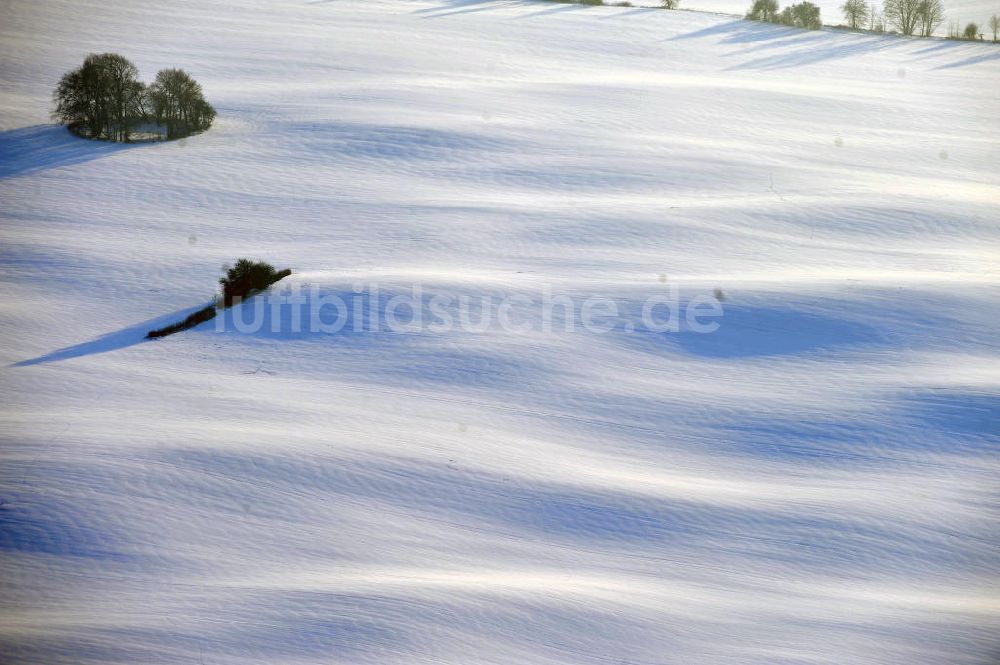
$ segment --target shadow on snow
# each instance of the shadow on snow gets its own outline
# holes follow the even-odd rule
[[[143,144],[131,144],[92,140],[75,136],[62,126],[51,124],[42,124],[0,132],[0,179],[43,172],[51,169],[85,163],[139,147]]]
[[[146,334],[151,330],[182,320],[191,313],[203,308],[205,303],[197,306],[188,308],[164,315],[103,335],[92,340],[56,350],[38,357],[14,363],[9,367],[21,367],[49,363],[118,350],[153,340],[146,339]]]

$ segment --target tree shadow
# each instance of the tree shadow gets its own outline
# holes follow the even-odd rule
[[[604,19],[615,18],[620,18],[631,15],[644,14],[661,11],[661,8],[649,7],[633,7],[631,8],[623,8],[623,11],[615,13],[609,13],[600,15],[600,18]],[[617,7],[613,3],[605,6]]]
[[[787,28],[792,32],[776,36],[772,39],[746,46],[742,49],[724,54],[725,57],[754,53],[792,47],[804,47],[813,48],[819,44],[829,37],[818,31],[804,31],[792,28]]]
[[[939,70],[944,69],[950,69],[962,67],[1000,59],[1000,52],[993,52],[975,56],[947,64],[942,65],[935,68]]]
[[[554,5],[544,9],[527,14],[518,15],[516,18],[521,19],[533,18],[546,15],[562,13],[569,11],[577,11],[588,8],[586,5],[571,3],[558,3],[542,2],[530,4],[549,4]]]
[[[414,14],[421,15],[425,18],[438,18],[458,14],[472,13],[486,11],[504,6],[516,6],[536,3],[519,0],[500,2],[494,0],[445,0],[442,6],[426,8],[414,11]]]
[[[92,340],[53,351],[38,357],[15,363],[7,367],[21,367],[60,361],[122,349],[142,343],[152,341],[146,338],[146,334],[151,330],[182,320],[190,314],[205,307],[206,303],[197,306],[188,308],[147,320],[114,332],[108,333]]]
[[[239,345],[283,343],[333,345],[346,355],[338,360],[341,375],[362,378],[373,373],[394,377],[400,384],[461,386],[485,389],[500,389],[558,375],[556,368],[493,352],[475,343],[476,333],[463,336],[442,336],[413,323],[414,310],[409,304],[395,309],[391,317],[398,325],[390,325],[390,302],[408,292],[385,285],[376,291],[360,293],[349,290],[327,289],[303,292],[298,299],[290,297],[299,293],[290,289],[275,289],[253,296],[218,313],[217,317],[176,334],[209,336]],[[154,340],[145,339],[148,332],[180,321],[202,308],[204,304],[142,322],[82,343],[52,351],[41,356],[12,364],[7,367],[22,367],[49,363],[119,350]],[[428,292],[413,302],[428,324],[433,294]],[[459,315],[456,302],[448,306],[448,314],[456,320]],[[496,314],[494,306],[487,321],[494,321]]]
[[[864,37],[848,42],[837,40],[825,45],[819,44],[823,38],[811,38],[802,43],[802,40],[790,41],[787,45],[797,47],[792,51],[759,58],[729,67],[729,71],[754,69],[761,70],[778,69],[801,66],[881,51],[906,44],[903,40],[881,37]]]
[[[754,59],[729,67],[727,71],[754,69],[777,69],[805,65],[878,51],[906,44],[906,40],[896,39],[886,35],[856,35],[857,39],[845,40],[841,34],[828,31],[807,31],[796,28],[742,19],[738,19],[673,37],[666,41],[675,41],[720,36],[719,44],[755,45],[726,55],[737,55],[770,49],[787,48],[788,51]]]
[[[664,41],[677,41],[702,38],[720,35],[726,35],[721,41],[725,43],[750,43],[784,37],[800,32],[788,27],[764,22],[752,21],[745,19],[735,19],[730,21],[672,37]]]
[[[922,48],[914,52],[914,55],[934,54],[943,51],[952,49],[960,45],[961,43],[950,40],[946,41],[942,41],[931,46]]]
[[[0,180],[87,162],[137,147],[142,144],[119,143],[86,139],[75,136],[64,127],[54,124],[41,124],[0,132]]]
[[[924,58],[942,55],[954,56],[958,55],[969,56],[954,62],[940,65],[934,68],[936,70],[956,68],[993,60],[1000,59],[1000,51],[987,45],[985,50],[981,47],[985,44],[970,41],[949,39],[940,41],[934,45],[923,48],[914,52],[915,55],[919,55]]]

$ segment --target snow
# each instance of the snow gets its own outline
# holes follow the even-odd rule
[[[10,663],[694,663],[986,663],[998,653],[997,446],[1000,429],[998,104],[996,46],[784,29],[711,14],[524,2],[361,1],[172,3],[14,0],[0,5],[0,407],[3,472],[0,476],[0,651]],[[266,311],[256,333],[235,329],[251,302],[193,330],[150,343],[142,335],[207,304],[222,265],[246,254],[295,270],[276,292],[302,292],[306,308],[338,296],[384,318],[391,297],[412,292],[494,299],[519,294],[513,318],[537,325],[544,290],[579,301],[599,295],[617,304],[611,332],[576,329],[371,331],[353,314],[337,334],[292,329],[291,307]],[[53,82],[93,50],[129,56],[147,81],[162,67],[183,67],[199,80],[220,114],[211,131],[184,140],[127,146],[83,141],[48,123]],[[677,288],[681,302],[721,289],[724,313],[716,333],[652,332],[640,325],[642,303]]]

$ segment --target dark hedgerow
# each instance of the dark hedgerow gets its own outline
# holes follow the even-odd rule
[[[204,322],[213,319],[216,315],[215,305],[210,305],[193,313],[180,322],[158,329],[150,331],[147,335],[147,338],[155,338],[162,337],[191,328]]]
[[[191,314],[182,321],[148,332],[146,337],[151,339],[162,337],[191,328],[215,317],[218,310],[229,307],[235,302],[261,291],[291,274],[290,268],[278,272],[268,263],[244,258],[240,258],[219,281],[222,291],[222,295],[215,304],[207,306]]]

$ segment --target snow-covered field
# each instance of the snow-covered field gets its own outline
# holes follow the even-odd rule
[[[7,663],[745,664],[988,664],[1000,653],[998,492],[1000,433],[1000,124],[1000,49],[989,45],[801,32],[706,14],[524,2],[346,0],[187,2],[8,0],[0,5],[0,660]],[[544,290],[573,299],[606,296],[619,307],[611,330],[356,331],[353,320],[338,333],[291,332],[290,307],[266,315],[260,332],[236,332],[232,316],[156,342],[141,342],[144,332],[208,302],[221,265],[247,254],[296,270],[279,292],[300,288],[309,303],[340,296],[380,308],[412,287],[474,298],[518,295],[515,319],[537,324]],[[125,146],[85,142],[48,123],[50,89],[89,52],[111,50],[132,58],[147,81],[162,67],[182,66],[201,82],[220,115],[210,132],[177,143]],[[643,302],[672,289],[688,299],[722,290],[724,313],[716,333],[653,332],[637,324]]]

